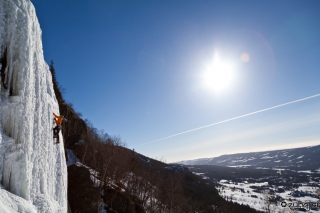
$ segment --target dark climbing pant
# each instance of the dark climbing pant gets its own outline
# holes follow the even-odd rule
[[[53,130],[55,136],[57,136],[57,142],[59,142],[59,135],[60,129],[60,125],[57,125]]]

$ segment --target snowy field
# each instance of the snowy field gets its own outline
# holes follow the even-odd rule
[[[254,191],[257,186],[261,188],[268,187],[269,189],[276,190],[272,187],[268,186],[268,182],[262,183],[256,183],[250,184],[246,182],[238,183],[234,183],[230,181],[224,180],[220,180],[220,186],[216,187],[222,197],[227,200],[231,200],[240,204],[248,205],[253,208],[260,211],[266,211],[267,203],[268,205],[267,199],[267,195]],[[279,193],[275,192],[274,195],[282,198],[284,202],[286,202],[288,206],[290,202],[291,203],[295,203],[299,202],[306,203],[308,202],[319,203],[319,199],[310,196],[298,197],[292,197],[293,191],[284,191],[286,192]],[[270,205],[272,212],[295,212],[286,207],[281,207],[281,201],[277,201],[277,205]],[[297,191],[305,192],[309,194],[315,194],[315,191],[320,187],[302,186],[294,191]],[[318,208],[317,210],[310,210],[307,212],[320,212]]]

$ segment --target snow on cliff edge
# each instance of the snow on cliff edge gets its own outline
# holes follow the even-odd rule
[[[38,212],[67,212],[67,169],[64,154],[63,141],[58,145],[54,144],[52,132],[53,124],[53,112],[59,115],[59,107],[53,90],[52,79],[48,66],[44,61],[41,37],[41,30],[36,16],[35,9],[30,0],[0,0],[0,56],[1,84],[0,91],[1,95],[0,106],[0,197],[0,212],[34,212],[34,208]]]

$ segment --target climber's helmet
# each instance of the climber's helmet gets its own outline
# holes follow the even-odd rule
[[[61,114],[60,117],[64,118],[63,114],[62,116]]]

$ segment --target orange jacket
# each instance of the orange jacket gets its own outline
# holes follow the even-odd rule
[[[56,121],[55,119],[56,125],[61,125],[63,118],[64,117],[57,116],[57,115],[53,113],[53,114],[57,119]]]

